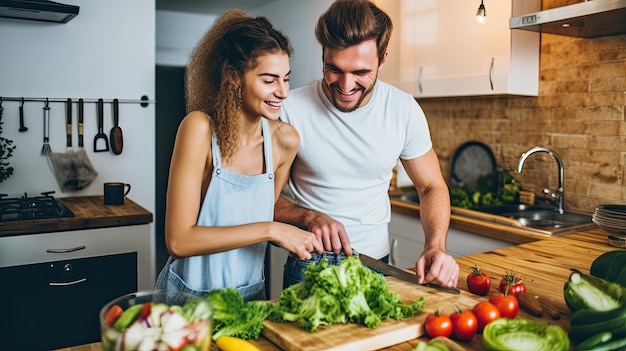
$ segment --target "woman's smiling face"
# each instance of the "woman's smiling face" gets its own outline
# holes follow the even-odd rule
[[[279,117],[282,101],[287,98],[289,89],[289,77],[290,71],[289,56],[283,52],[277,52],[263,55],[257,58],[255,67],[245,73],[243,78],[242,103],[244,113],[253,118],[260,116],[276,121]]]

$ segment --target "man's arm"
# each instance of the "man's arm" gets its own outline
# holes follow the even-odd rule
[[[419,283],[432,282],[447,286],[456,286],[459,273],[459,268],[453,257],[446,253],[446,241],[450,220],[450,201],[448,188],[442,174],[436,153],[432,148],[429,152],[415,159],[401,161],[405,170],[415,186],[419,196],[420,204],[420,218],[425,234],[425,241],[424,250],[415,264]]]
[[[337,253],[344,252],[347,256],[352,255],[352,249],[346,232],[343,224],[322,213],[312,210],[297,206],[282,196],[276,201],[274,213],[274,220],[294,225],[314,233],[318,241],[322,243],[325,251]]]

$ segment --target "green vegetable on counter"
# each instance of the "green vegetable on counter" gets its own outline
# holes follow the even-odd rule
[[[450,192],[451,206],[463,208],[472,208],[473,204],[469,197],[467,193],[464,189],[459,187],[450,188]]]
[[[276,309],[270,314],[270,319],[276,322],[294,322],[307,331],[312,332],[320,325],[351,323],[362,324],[370,328],[374,328],[380,325],[381,321],[391,318],[399,320],[413,315],[425,307],[424,297],[412,303],[402,303],[401,296],[393,293],[389,290],[385,278],[361,264],[359,258],[355,255],[342,260],[338,266],[330,266],[327,259],[323,259],[317,264],[308,265],[304,273],[304,280],[287,288],[280,293]]]
[[[213,310],[213,340],[217,340],[221,336],[231,336],[246,340],[258,338],[263,328],[263,322],[270,314],[274,307],[273,304],[266,301],[256,301],[244,302],[242,294],[232,287],[221,289],[216,289],[209,292],[204,298],[211,303]]]
[[[591,275],[586,274],[574,269],[568,280],[564,285],[564,298],[567,305],[572,312],[582,309],[588,309],[594,311],[608,311],[620,307],[623,303],[626,297],[626,293],[625,288],[618,284],[609,282],[601,278]]]
[[[431,339],[427,342],[423,341],[419,341],[413,351],[467,351],[464,347],[458,343],[444,336],[438,336]]]
[[[613,251],[607,252],[597,257],[593,262],[590,268],[590,274],[594,276],[605,280],[609,282],[617,283],[626,288],[626,250],[617,250]]]
[[[413,350],[414,351],[450,351],[445,345],[438,343],[429,343],[421,341],[420,341]]]
[[[203,301],[199,299],[188,299],[182,308],[176,305],[170,307],[170,310],[174,311],[179,310],[179,313],[183,315],[187,320],[189,322],[203,321],[210,320],[212,316],[212,310],[210,305]],[[153,308],[154,311],[154,305]]]
[[[521,318],[511,319],[505,318],[501,318],[487,324],[483,332],[483,344],[488,351],[519,351],[523,350],[546,351],[568,351],[570,348],[570,344],[567,334],[560,326]]]
[[[599,344],[626,338],[626,304],[617,308],[606,311],[593,311],[586,309],[580,309],[573,313],[571,320],[571,327],[569,333],[569,338],[575,345],[580,344],[579,348],[582,349],[584,345]],[[600,334],[607,332],[611,333],[610,337]]]

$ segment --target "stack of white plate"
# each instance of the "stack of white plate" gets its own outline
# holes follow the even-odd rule
[[[599,227],[614,235],[626,237],[626,205],[599,205],[595,210],[592,219]]]

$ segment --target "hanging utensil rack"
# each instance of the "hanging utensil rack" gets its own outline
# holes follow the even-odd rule
[[[46,97],[42,98],[32,97],[8,97],[0,96],[0,99],[4,101],[32,102],[60,102],[65,103],[67,100],[67,98],[50,98]],[[156,100],[150,100],[147,95],[143,95],[140,99],[118,99],[118,103],[129,103],[140,104],[143,108],[147,107],[150,103],[156,103]],[[83,103],[95,103],[99,102],[97,98],[91,99],[87,99],[83,98]],[[104,99],[104,103],[112,103],[114,99]],[[79,98],[72,98],[72,100],[77,102]]]

